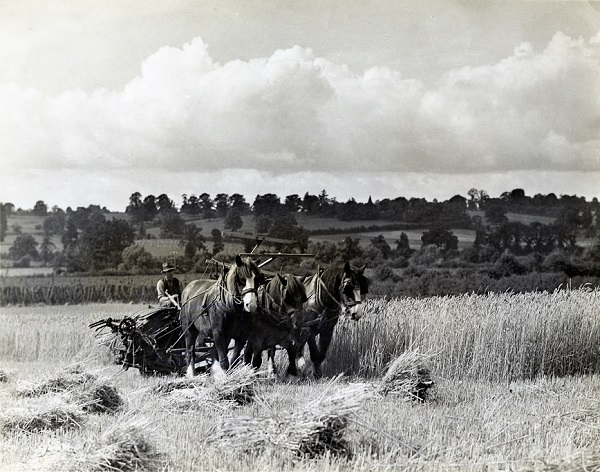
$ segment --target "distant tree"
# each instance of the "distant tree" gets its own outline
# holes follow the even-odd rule
[[[122,257],[124,268],[129,271],[137,271],[141,272],[150,270],[154,267],[156,262],[152,255],[142,246],[135,244],[127,247],[123,250]]]
[[[587,260],[588,259],[596,263],[600,263],[600,236],[598,236],[594,242],[587,250],[585,256],[586,254]]]
[[[7,217],[7,210],[6,205],[0,202],[0,241],[4,241],[7,231],[7,224],[8,226]]]
[[[44,219],[43,224],[43,229],[51,235],[56,234],[63,234],[64,228],[66,221],[66,216],[63,210],[58,209],[56,212],[54,212]]]
[[[330,241],[323,241],[321,242],[311,242],[308,247],[308,251],[315,254],[315,261],[320,264],[330,265],[335,262],[338,254],[338,247],[334,242]]]
[[[183,236],[179,244],[184,247],[184,255],[187,260],[193,260],[198,250],[205,250],[205,237],[201,233],[202,229],[197,227],[196,225],[190,223],[185,225]]]
[[[174,210],[170,210],[172,211],[167,211],[160,215],[160,232],[159,237],[169,239],[174,238],[180,238],[184,234],[186,226],[185,222],[179,213]]]
[[[308,232],[298,225],[293,213],[286,210],[281,210],[273,216],[271,227],[268,232],[269,236],[282,239],[286,239],[294,242],[293,245],[297,247],[302,253],[308,248]]]
[[[214,200],[215,208],[217,217],[224,218],[227,214],[230,208],[229,203],[229,195],[222,193],[216,195]]]
[[[256,217],[255,230],[257,233],[261,233],[265,234],[269,232],[273,223],[273,219],[269,216],[265,214],[261,214]]]
[[[157,209],[158,213],[170,212],[171,211],[176,210],[174,203],[166,194],[162,194],[157,197],[156,202]]]
[[[205,219],[211,220],[216,217],[216,213],[214,207],[214,203],[209,194],[208,193],[204,193],[199,196],[199,203],[204,220]]]
[[[508,218],[506,216],[506,209],[505,205],[501,202],[495,202],[493,203],[489,202],[485,208],[485,218],[492,224],[499,225],[508,222]]]
[[[31,214],[33,214],[37,216],[46,216],[48,212],[47,204],[42,201],[43,200],[38,200],[35,204]]]
[[[381,234],[376,237],[371,239],[371,245],[380,252],[384,259],[389,259],[391,252],[391,248],[382,234]]]
[[[291,212],[299,212],[302,207],[302,199],[296,194],[292,194],[294,195],[289,195],[286,197],[284,205],[287,210]]]
[[[229,205],[231,209],[235,209],[239,210],[240,214],[242,215],[250,212],[250,205],[246,201],[244,196],[240,194],[235,193],[229,197]]]
[[[350,198],[346,203],[342,205],[339,212],[339,216],[340,220],[345,221],[351,221],[355,219],[359,218],[360,210],[360,206],[354,198]]]
[[[504,277],[512,275],[522,275],[526,273],[527,269],[516,259],[514,255],[507,251],[505,251],[495,263],[493,267],[491,275],[498,277]]]
[[[319,199],[316,195],[312,195],[306,192],[303,199],[302,203],[302,207],[304,212],[313,213],[317,213],[319,209]]]
[[[407,234],[401,231],[399,239],[395,241],[396,247],[396,254],[401,257],[409,258],[414,251],[410,247],[409,239]]]
[[[51,233],[45,230],[42,242],[40,246],[39,256],[41,261],[46,265],[52,260],[55,254],[54,250],[56,247],[51,238]]]
[[[65,229],[62,235],[61,240],[63,247],[67,248],[66,247],[74,245],[77,241],[79,233],[77,227],[75,220],[72,216],[69,216],[66,222]]]
[[[338,249],[339,259],[342,261],[350,261],[361,256],[363,252],[360,246],[360,239],[354,239],[350,237],[346,237],[343,242],[338,243]]]
[[[279,211],[281,204],[280,199],[277,195],[268,193],[264,195],[257,195],[253,204],[253,209],[255,218],[259,216],[264,215],[272,216]]]
[[[86,208],[80,207],[75,211],[67,209],[67,220],[66,227],[61,239],[63,243],[62,260],[68,271],[95,271],[109,268],[114,270],[120,264],[124,248],[132,244],[135,236],[135,230],[127,221],[120,219],[107,220],[101,208],[96,205],[91,205]]]
[[[485,190],[479,190],[475,188],[471,188],[468,192],[469,199],[469,208],[474,209],[480,209],[480,205],[486,201],[490,197]]]
[[[526,197],[525,192],[523,189],[517,188],[518,189],[514,189],[510,192],[509,197],[512,200],[520,200]]]
[[[6,212],[7,217],[14,213],[15,209],[15,205],[13,203],[7,202],[5,203],[4,203],[2,207],[5,212]]]
[[[38,243],[32,235],[28,234],[22,234],[17,237],[11,246],[8,251],[8,257],[11,259],[18,260],[24,257],[30,257],[36,260],[40,257],[37,249]]]
[[[134,225],[143,225],[145,218],[145,212],[140,192],[134,192],[130,197],[129,203],[124,211],[131,216],[131,220]]]
[[[320,193],[318,197],[318,205],[319,211],[320,213],[324,213],[327,209],[331,203],[331,201],[325,189],[323,189]]]
[[[224,247],[223,239],[222,234],[220,230],[216,228],[213,228],[211,232],[212,240],[213,240],[213,244],[212,253],[215,257],[218,253],[223,251]]]
[[[129,203],[126,208],[126,213],[130,213],[135,211],[137,209],[142,206],[142,196],[139,192],[135,192],[130,196]]]
[[[224,228],[228,230],[235,231],[239,230],[243,225],[243,221],[241,215],[240,210],[236,208],[231,208],[228,212],[225,218],[224,223]]]
[[[438,246],[444,255],[451,253],[455,253],[458,249],[458,238],[449,229],[439,226],[441,227],[435,227],[428,231],[424,232],[421,238],[422,244],[423,247],[431,245]]]
[[[467,205],[467,199],[460,195],[455,195],[447,201],[449,202],[448,203],[465,208]]]
[[[181,212],[187,214],[194,216],[199,215],[201,211],[200,203],[198,197],[192,194],[188,198],[184,199],[184,202],[181,208]]]
[[[143,221],[152,221],[158,212],[157,205],[156,197],[152,195],[147,195],[143,200],[142,206],[143,208]]]

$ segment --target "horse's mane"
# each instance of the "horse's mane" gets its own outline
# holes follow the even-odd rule
[[[337,290],[344,274],[344,270],[343,266],[335,266],[324,269],[320,277],[328,291],[333,295],[337,295]]]
[[[286,274],[285,276],[287,283],[287,287],[288,291],[292,293],[301,292],[305,292],[305,289],[303,283],[297,278],[292,274]]]
[[[337,265],[324,270],[320,276],[325,286],[330,293],[336,295],[341,281],[346,275],[345,269],[344,265]],[[369,279],[363,274],[361,270],[351,267],[352,276],[351,277],[354,283],[358,284],[361,293],[367,293],[370,283]]]

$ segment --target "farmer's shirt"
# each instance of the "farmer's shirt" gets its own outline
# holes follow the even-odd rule
[[[163,277],[165,278],[159,280],[157,284],[158,299],[161,305],[171,305],[169,298],[166,293],[170,295],[179,302],[181,297],[181,294],[183,289],[182,284],[178,279],[174,277],[169,281],[167,277]]]

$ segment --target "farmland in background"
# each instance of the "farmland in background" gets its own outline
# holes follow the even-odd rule
[[[361,227],[385,227],[390,225],[390,221],[378,220],[359,221],[361,220],[341,221],[336,218],[332,218],[310,215],[303,213],[293,214],[299,226],[311,231],[333,230],[331,234],[320,234],[311,236],[311,240],[320,241],[341,241],[347,236],[360,239],[361,243],[368,244],[371,238],[383,233],[391,244],[402,231],[408,234],[411,247],[417,250],[421,245],[421,237],[426,228],[416,228],[412,225],[406,225],[406,229],[359,232],[350,232],[346,230]],[[8,231],[5,241],[0,242],[0,253],[7,253],[9,248],[14,242],[17,235],[13,230],[14,225],[20,226],[23,234],[32,234],[40,244],[44,233],[41,228],[45,217],[39,216],[10,214],[8,218]],[[224,230],[224,218],[214,218],[210,220],[201,218],[193,218],[185,216],[184,220],[188,223],[192,223],[202,229],[202,234],[208,239],[213,229]],[[182,251],[178,245],[179,239],[167,240],[157,239],[155,244],[149,241],[141,243],[148,249],[159,255],[169,251]],[[528,224],[535,221],[547,224],[553,222],[554,218],[542,216],[507,213],[508,221],[517,221]],[[454,229],[454,233],[459,239],[459,243],[472,243],[475,238],[475,232],[470,230]],[[254,215],[242,215],[243,225],[239,231],[254,234],[255,230],[255,222]],[[130,217],[124,213],[106,213],[107,219],[123,219],[130,222]],[[155,238],[159,238],[160,228],[149,226],[145,232]],[[61,237],[55,235],[51,238],[58,251],[62,249]],[[483,212],[470,211],[469,214],[483,216]]]
[[[5,279],[0,287],[0,302],[4,305],[34,305],[38,304],[59,305],[116,302],[147,303],[156,303],[156,285],[159,275],[139,275],[137,276],[110,276],[68,277],[58,276],[36,277],[11,277]],[[180,274],[179,279],[185,284],[202,277],[199,274]]]
[[[291,410],[300,407],[326,390],[328,381],[304,381],[297,384],[262,382],[257,386],[260,402],[238,407],[211,403],[194,410],[174,411],[169,399],[151,392],[160,379],[141,377],[136,370],[125,371],[109,362],[104,347],[96,346],[88,324],[99,319],[131,314],[143,306],[124,304],[4,308],[0,314],[0,368],[13,379],[0,385],[0,394],[5,408],[35,405],[14,396],[15,381],[35,381],[78,361],[116,386],[126,400],[122,412],[112,415],[88,415],[80,430],[6,436],[0,446],[0,470],[13,470],[22,464],[24,470],[33,456],[42,458],[58,444],[88,442],[114,424],[145,419],[152,442],[164,455],[164,471],[226,470],[230,471],[321,470],[465,470],[469,471],[522,470],[592,470],[598,466],[597,452],[600,448],[600,344],[599,291],[583,289],[552,293],[469,295],[429,299],[370,300],[364,317],[357,322],[342,320],[338,326],[324,370],[329,377],[345,372],[347,380],[340,381],[339,389],[351,382],[374,382],[381,377],[388,362],[407,349],[416,349],[426,354],[435,386],[429,401],[419,405],[391,395],[364,403],[359,414],[350,418],[347,437],[354,457],[346,458],[327,455],[313,459],[289,459],[277,454],[268,456],[256,451],[238,452],[204,442],[224,418],[278,416],[283,422]],[[44,397],[37,402],[51,401]]]

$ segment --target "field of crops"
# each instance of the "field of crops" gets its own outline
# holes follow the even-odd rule
[[[88,324],[102,318],[115,318],[135,312],[141,305],[107,304],[2,308],[0,315],[0,397],[5,406],[0,447],[0,470],[111,470],[106,463],[119,470],[226,471],[274,470],[596,470],[600,465],[600,290],[578,289],[549,293],[468,295],[457,297],[369,301],[367,313],[359,322],[340,321],[324,370],[329,380],[286,383],[283,379],[255,381],[253,397],[242,404],[208,395],[215,387],[189,389],[184,403],[181,395],[158,393],[165,379],[141,377],[138,372],[111,364],[104,347],[96,345]],[[69,391],[25,397],[22,390],[55,376],[76,362],[88,377],[115,388],[123,400],[116,411],[79,413],[76,423],[33,431],[11,429],[10,416],[27,412],[34,415],[61,400],[65,411],[75,406]],[[389,362],[408,352],[420,353],[436,384],[428,400],[421,404],[397,395],[376,393]],[[291,448],[301,426],[307,428],[326,410],[328,421],[310,450]],[[138,455],[127,467],[125,456],[111,463],[109,453],[123,442]],[[107,433],[113,434],[112,450],[106,443]],[[278,352],[278,363],[284,368],[283,356]]]
[[[156,275],[71,277],[61,276],[23,277],[6,277],[1,280],[0,287],[0,305],[4,306],[19,305],[31,305],[42,304],[53,305],[118,302],[151,303],[156,303],[156,284],[160,276]],[[177,276],[185,285],[194,279],[199,278],[200,274],[182,274]]]

